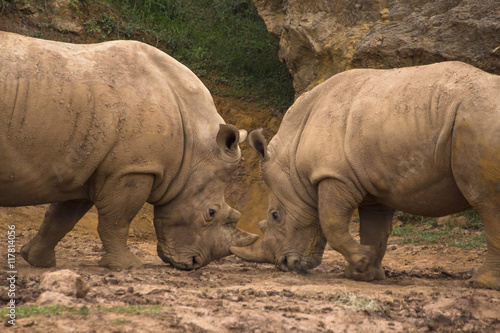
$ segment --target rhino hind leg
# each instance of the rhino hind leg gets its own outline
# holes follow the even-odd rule
[[[487,252],[485,260],[482,266],[471,281],[473,286],[479,288],[486,288],[500,290],[500,169],[486,170],[487,172],[478,165],[476,170],[480,170],[482,172],[469,172],[470,182],[461,181],[465,178],[461,169],[457,167],[455,173],[455,177],[458,178],[458,184],[464,196],[478,212],[483,221],[487,243]],[[500,150],[497,159],[492,158],[488,159],[497,165],[500,165]]]
[[[487,242],[487,254],[484,262],[482,266],[476,274],[471,280],[473,287],[480,288],[488,288],[500,291],[500,197],[497,201],[496,205],[489,205],[485,207],[476,207],[483,220]]]
[[[385,279],[385,273],[381,263],[386,251],[388,238],[392,230],[392,221],[395,211],[392,209],[382,205],[371,205],[367,206],[361,206],[358,208],[360,221],[360,238],[361,244],[371,246],[375,253],[375,260],[370,268],[367,272],[363,272],[361,276],[353,270],[350,264],[346,267],[345,274],[346,277],[360,280],[381,280]]]
[[[131,174],[120,177],[112,177],[108,178],[96,198],[95,204],[98,211],[98,233],[103,245],[105,253],[99,263],[100,266],[106,267],[112,269],[123,269],[138,268],[142,267],[142,263],[130,251],[127,246],[127,241],[130,224],[135,216],[139,211],[147,200],[150,194],[153,182],[153,176],[141,174]]]
[[[54,267],[56,263],[55,253],[54,249],[58,242],[68,233],[93,205],[91,201],[67,201],[63,202],[52,203],[47,210],[43,221],[37,234],[26,244],[22,247],[20,252],[24,259],[31,265],[39,267]]]
[[[456,182],[460,190],[471,206],[477,210],[483,221],[487,243],[487,254],[483,265],[472,279],[472,286],[500,290],[500,135],[500,124],[497,120],[499,115],[499,104],[491,104],[484,107],[484,113],[479,110],[464,115],[463,119],[457,117],[453,134],[452,172]]]

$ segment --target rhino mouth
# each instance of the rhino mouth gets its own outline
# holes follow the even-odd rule
[[[175,268],[182,270],[193,270],[198,269],[206,265],[204,261],[200,255],[187,256],[183,258],[173,258],[173,256],[167,256],[161,249],[158,245],[157,250],[158,254],[162,261],[169,264]]]
[[[276,262],[275,265],[279,270],[286,272],[294,271],[300,274],[305,274],[307,271],[316,267],[321,263],[321,260],[317,260],[316,258],[309,258],[306,260],[301,259],[298,255],[292,254],[287,254],[285,255],[281,255]]]
[[[204,264],[202,259],[198,256],[192,256],[191,258],[187,260],[182,262],[170,260],[169,263],[170,264],[174,267],[178,269],[185,270],[193,270],[201,268]]]

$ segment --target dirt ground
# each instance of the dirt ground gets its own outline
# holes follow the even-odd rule
[[[484,259],[485,249],[465,250],[437,245],[396,245],[392,239],[384,263],[388,278],[383,281],[369,283],[352,281],[343,277],[344,259],[333,250],[327,250],[320,266],[304,275],[280,272],[273,265],[249,263],[230,256],[195,271],[180,271],[162,262],[157,255],[152,223],[151,207],[145,206],[133,222],[129,245],[146,266],[143,270],[111,271],[96,264],[103,251],[96,230],[96,211],[90,211],[56,248],[57,267],[48,269],[31,267],[17,254],[16,267],[18,274],[16,297],[17,306],[35,304],[40,292],[41,274],[66,268],[80,274],[91,288],[86,297],[79,299],[74,298],[71,306],[77,309],[88,308],[87,314],[68,313],[16,318],[16,326],[0,329],[6,332],[297,332],[422,332],[430,331],[449,332],[500,332],[500,292],[469,288],[466,283]],[[16,224],[16,246],[18,251],[36,232],[46,206],[16,208],[0,208],[0,233],[6,241],[8,225]],[[1,246],[2,253],[0,298],[3,308],[9,300],[6,284],[6,246]],[[135,313],[103,310],[128,305],[144,305]],[[356,235],[356,222],[351,232]]]

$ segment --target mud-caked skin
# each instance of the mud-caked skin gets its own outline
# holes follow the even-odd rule
[[[0,31],[0,206],[18,206],[51,203],[39,231],[30,242],[22,247],[21,254],[31,265],[47,267],[56,265],[54,247],[94,204],[98,211],[98,230],[105,252],[99,264],[111,268],[129,268],[142,266],[140,262],[129,250],[126,244],[130,222],[146,202],[155,206],[154,222],[158,238],[158,253],[163,260],[181,269],[199,268],[213,260],[230,254],[229,246],[247,246],[258,237],[235,228],[240,214],[224,202],[224,188],[241,158],[239,143],[246,138],[246,132],[226,124],[216,111],[211,95],[203,84],[189,69],[156,48],[135,41],[116,41],[90,45],[78,45],[41,40]]]
[[[390,70],[357,69],[336,75],[300,97],[287,112],[277,134],[268,145],[260,129],[249,135],[250,144],[259,153],[263,176],[271,193],[267,220],[262,222],[264,233],[262,240],[248,247],[232,247],[231,251],[245,260],[274,263],[283,270],[302,270],[312,268],[320,263],[326,239],[333,248],[343,254],[347,260],[346,276],[359,280],[385,279],[381,262],[386,250],[387,240],[392,228],[394,210],[435,217],[459,212],[472,207],[478,211],[484,222],[488,251],[483,265],[472,280],[474,286],[500,290],[500,78],[458,61]],[[354,241],[348,230],[348,224],[355,208],[359,208],[361,245]]]

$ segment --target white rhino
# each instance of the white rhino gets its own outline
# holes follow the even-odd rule
[[[381,279],[385,277],[381,262],[384,255],[395,209],[418,215],[440,216],[459,212],[474,206],[484,221],[488,250],[484,264],[474,278],[474,285],[500,290],[500,78],[460,62],[446,62],[431,65],[389,70],[357,69],[338,74],[301,96],[287,112],[277,134],[268,145],[260,130],[252,132],[249,137],[250,144],[260,154],[263,177],[271,193],[267,220],[259,223],[265,234],[262,240],[248,247],[233,247],[231,251],[246,260],[275,263],[282,270],[306,270],[319,265],[327,241],[348,260],[346,276],[361,280]],[[354,241],[348,230],[348,224],[355,208],[359,208],[361,245]]]
[[[232,172],[238,165],[241,154],[238,144],[246,137],[246,133],[226,124],[218,114],[209,91],[189,69],[156,48],[134,41],[116,41],[90,45],[77,45],[30,38],[0,31],[0,206],[18,206],[51,203],[39,231],[32,240],[21,249],[21,254],[32,265],[46,267],[55,265],[54,247],[94,204],[98,211],[98,230],[105,252],[99,264],[106,267],[127,268],[142,266],[140,262],[128,249],[126,243],[130,222],[146,201],[155,206],[154,223],[158,240],[158,254],[166,262],[183,269],[199,268],[213,260],[230,254],[229,245],[246,246],[258,237],[235,228],[240,214],[224,202],[224,188]]]

